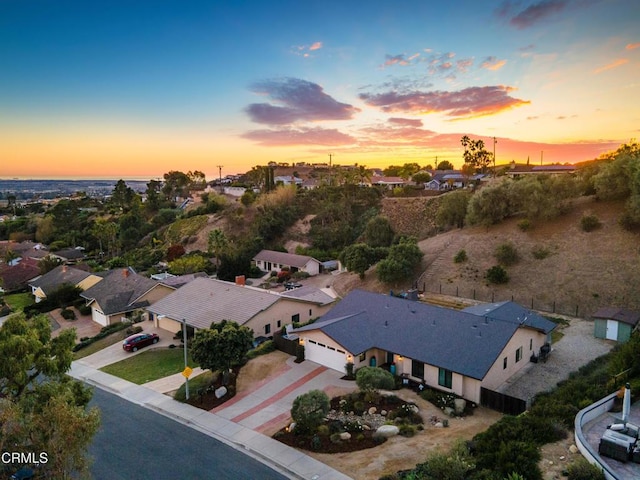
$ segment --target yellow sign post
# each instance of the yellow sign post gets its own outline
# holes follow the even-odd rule
[[[184,377],[188,379],[192,373],[193,372],[192,368],[187,366],[182,372],[182,374]]]

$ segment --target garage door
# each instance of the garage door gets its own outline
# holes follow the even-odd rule
[[[312,340],[306,340],[305,345],[305,359],[312,361],[343,373],[345,373],[346,356],[346,351],[327,346],[319,342]]]

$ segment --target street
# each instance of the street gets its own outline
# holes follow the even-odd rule
[[[93,458],[91,472],[95,480],[178,479],[199,479],[214,478],[218,480],[257,479],[273,479],[284,480],[285,477],[252,458],[210,437],[157,413],[129,402],[95,387],[91,406],[97,406],[101,411],[101,427],[88,451]]]

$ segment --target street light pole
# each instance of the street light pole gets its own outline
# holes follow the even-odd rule
[[[186,319],[183,319],[183,329],[184,351],[184,360],[185,372],[188,366],[188,362],[187,355],[188,357],[187,348],[187,338]],[[188,376],[185,376],[185,386],[186,400],[189,400],[189,381]]]

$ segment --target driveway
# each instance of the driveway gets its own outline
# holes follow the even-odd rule
[[[294,358],[290,357],[286,362],[286,367],[280,370],[271,377],[258,382],[254,388],[244,394],[240,394],[211,411],[215,414],[263,434],[270,435],[282,428],[290,418],[290,412],[294,398],[311,390],[322,390],[328,392],[338,389],[345,392],[357,390],[356,382],[341,380],[343,374],[307,360],[301,363],[295,363]]]
[[[558,382],[567,379],[570,373],[577,370],[591,361],[607,353],[615,346],[617,342],[595,338],[593,332],[593,321],[568,317],[570,325],[559,330],[565,335],[558,342],[552,345],[552,351],[546,362],[530,363],[511,379],[502,386],[499,391],[508,395],[525,400],[531,400],[536,394],[550,390],[556,386]]]
[[[135,325],[142,327],[145,333],[157,333],[161,339],[156,345],[151,345],[135,352],[127,352],[123,350],[121,342],[118,342],[80,360],[83,363],[94,368],[99,369],[105,366],[136,355],[154,348],[163,347],[167,347],[172,343],[178,345],[180,344],[179,340],[173,340],[173,333],[154,326],[153,322],[142,322]]]
[[[101,325],[93,321],[91,315],[81,315],[79,311],[75,308],[72,308],[76,316],[76,320],[65,320],[60,313],[62,309],[56,309],[48,313],[52,321],[53,327],[52,336],[55,337],[62,331],[69,328],[76,328],[76,338],[77,342],[81,338],[94,336],[99,333],[102,327]]]

